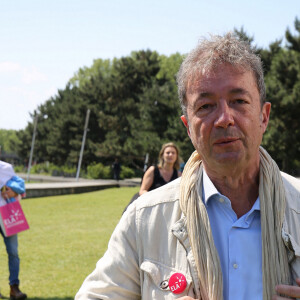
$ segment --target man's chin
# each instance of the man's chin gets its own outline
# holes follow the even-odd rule
[[[237,152],[225,152],[227,153],[222,153],[216,154],[214,155],[214,159],[217,164],[228,165],[235,166],[233,165],[237,164],[241,162],[241,153]]]

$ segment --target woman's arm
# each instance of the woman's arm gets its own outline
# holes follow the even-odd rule
[[[139,193],[139,195],[141,195],[147,192],[149,192],[148,191],[153,183],[154,177],[154,172],[155,168],[156,167],[152,166],[145,172],[142,182],[141,187]]]

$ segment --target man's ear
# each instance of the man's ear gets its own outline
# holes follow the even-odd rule
[[[187,129],[187,132],[190,137],[190,134],[189,125],[187,120],[185,116],[186,115],[183,115],[180,117],[183,123]]]
[[[263,132],[265,132],[268,124],[270,115],[271,107],[271,103],[269,102],[265,102],[262,108],[262,112],[261,117],[262,115],[262,120]]]

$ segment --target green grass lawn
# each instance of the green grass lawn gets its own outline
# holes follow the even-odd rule
[[[31,229],[19,234],[19,255],[21,259],[21,268],[20,272],[21,290],[28,294],[28,299],[44,299],[49,300],[59,299],[64,300],[73,299],[86,276],[93,271],[96,263],[106,250],[108,241],[112,232],[119,220],[125,207],[133,195],[140,188],[125,187],[121,188],[113,188],[95,192],[73,195],[26,199],[21,202]],[[0,285],[1,293],[5,296],[9,296],[7,256],[4,243],[0,241]]]

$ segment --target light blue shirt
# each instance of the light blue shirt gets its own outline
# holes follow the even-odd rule
[[[249,212],[238,219],[231,206],[230,200],[225,196],[219,193],[214,185],[203,169],[203,201],[206,207],[210,222],[214,241],[219,255],[223,277],[223,294],[224,300],[259,300],[263,299],[262,275],[262,257],[261,234],[260,211],[260,202],[258,198]]]

